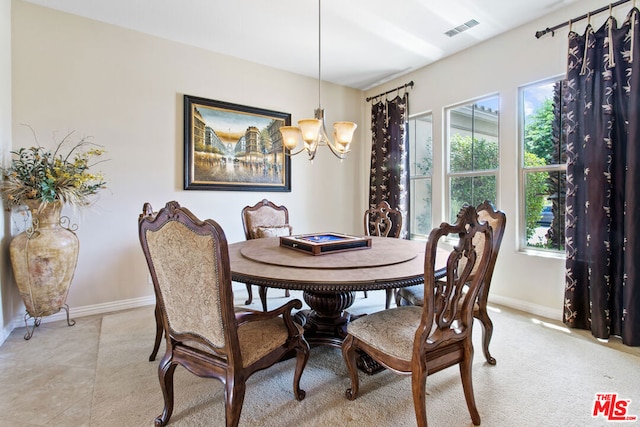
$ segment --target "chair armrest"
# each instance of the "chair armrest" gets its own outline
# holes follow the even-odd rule
[[[236,313],[236,322],[238,326],[248,322],[265,320],[277,317],[281,315],[290,333],[294,335],[298,334],[298,328],[294,325],[291,313],[292,309],[298,309],[302,308],[302,302],[298,299],[293,299],[276,309],[265,312],[259,311],[253,311]]]

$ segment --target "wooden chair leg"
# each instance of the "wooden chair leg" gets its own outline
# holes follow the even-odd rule
[[[481,322],[483,328],[482,339],[483,337],[482,344],[483,353],[487,362],[491,365],[496,365],[496,359],[492,357],[489,351],[489,345],[492,337],[493,329],[493,325],[491,320],[489,317],[487,312],[483,310],[478,311],[474,312],[474,316]]]
[[[427,427],[426,402],[426,382],[427,376],[426,367],[423,362],[423,369],[418,372],[413,371],[411,377],[414,408],[417,424],[418,427]]]
[[[153,313],[156,319],[156,339],[153,345],[153,349],[149,358],[149,362],[153,362],[158,354],[158,350],[160,349],[160,341],[162,341],[162,322],[160,319],[160,309],[156,303],[156,307]]]
[[[392,299],[393,299],[396,292],[396,289],[391,288],[385,290],[386,292],[385,309],[389,309],[391,304]],[[397,302],[397,297],[396,300]]]
[[[395,294],[395,298],[396,306],[398,307],[402,306],[402,302],[403,298],[401,294],[400,290],[396,290]]]
[[[156,325],[156,330],[155,341],[153,349],[149,357],[149,361],[154,361],[157,355],[162,337],[163,335],[163,331],[159,309],[160,308],[156,305],[154,312],[155,319]]]
[[[267,292],[267,288],[263,286],[259,287],[259,295],[263,309],[263,311],[267,311],[266,296]],[[245,306],[251,304],[253,297],[251,286],[250,284],[246,284],[248,296],[248,298],[245,302]],[[285,291],[285,297],[290,297],[290,292],[287,288]]]
[[[300,340],[302,344],[299,348],[296,349],[296,364],[293,383],[294,393],[296,400],[300,401],[304,399],[306,395],[306,392],[300,388],[300,380],[305,367],[308,361],[310,351],[308,343],[301,336]]]
[[[167,424],[172,414],[174,402],[173,381],[173,375],[177,365],[170,362],[170,360],[163,359],[158,368],[158,373],[160,385],[163,394],[164,402],[164,408],[162,414],[155,419],[155,426],[159,427]]]
[[[253,295],[252,291],[251,284],[247,283],[246,286],[247,291],[248,295],[248,299],[245,301],[245,305],[248,305],[252,303]]]
[[[243,379],[235,378],[227,378],[226,385],[226,392],[225,394],[226,398],[225,409],[226,427],[237,427],[239,423],[244,399],[245,395],[246,385]]]
[[[348,400],[354,400],[357,396],[359,389],[359,380],[356,359],[356,348],[354,345],[354,336],[348,335],[346,339],[343,341],[342,350],[343,357],[348,370],[351,381],[351,387],[346,390],[345,395]]]
[[[463,360],[459,363],[462,384],[465,398],[472,421],[474,425],[480,425],[481,421],[476,405],[474,396],[472,379],[473,347],[470,345],[465,345]]]
[[[268,287],[264,286],[259,286],[259,295],[261,302],[264,313],[265,312],[267,311],[267,293]]]

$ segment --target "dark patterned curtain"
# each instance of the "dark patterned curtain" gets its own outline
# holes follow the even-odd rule
[[[372,105],[371,127],[372,131],[372,146],[370,180],[370,194],[369,201],[370,207],[374,207],[382,201],[387,201],[392,208],[398,209],[402,212],[403,220],[400,238],[408,238],[409,176],[408,141],[408,128],[407,124],[408,106],[408,92],[391,100],[380,101]],[[391,229],[390,235],[394,235],[395,229]]]
[[[640,138],[639,105],[640,83],[640,31],[637,8],[633,8],[624,23],[618,28],[616,20],[611,16],[604,26],[596,31],[589,25],[582,37],[574,32],[569,33],[567,88],[565,95],[565,119],[567,142],[566,253],[566,277],[564,321],[568,326],[590,330],[595,337],[605,339],[612,335],[620,336],[626,345],[640,346],[640,231],[638,218],[640,213]]]

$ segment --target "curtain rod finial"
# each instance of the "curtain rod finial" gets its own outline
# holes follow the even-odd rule
[[[546,29],[539,31],[538,30],[535,34],[535,37],[538,39],[546,34],[550,32],[552,34],[552,38],[555,34],[555,32],[548,27]]]

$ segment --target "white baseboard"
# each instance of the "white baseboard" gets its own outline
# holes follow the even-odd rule
[[[86,316],[106,313],[145,306],[155,304],[155,295],[150,296],[117,301],[80,307],[70,307],[70,318],[73,319]],[[54,315],[43,317],[41,322],[46,323],[63,320],[66,320],[66,311],[63,309]],[[15,318],[10,324],[11,329],[4,338],[0,340],[0,345],[14,328],[25,327],[24,319],[24,315]],[[29,322],[30,328],[33,323],[30,318]]]
[[[493,303],[496,304],[522,311],[535,315],[558,321],[562,321],[562,307],[560,307],[556,310],[549,307],[535,304],[525,301],[497,295],[489,295],[489,304]]]

